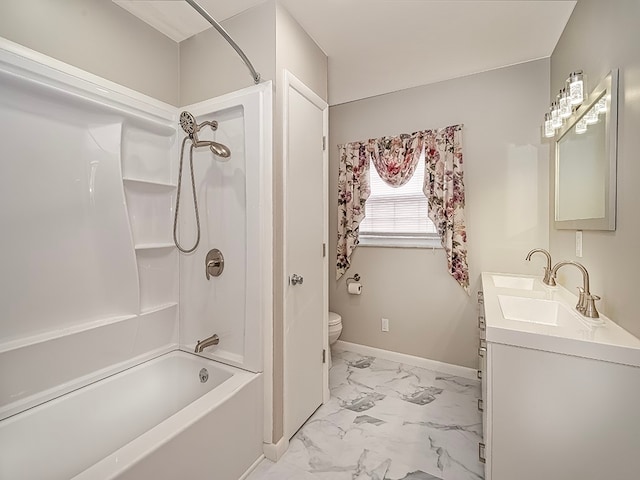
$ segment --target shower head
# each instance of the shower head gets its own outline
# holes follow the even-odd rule
[[[230,157],[231,153],[230,149],[226,146],[215,141],[201,140],[198,137],[198,133],[202,127],[209,126],[214,131],[216,131],[218,127],[218,123],[215,121],[205,121],[200,124],[197,123],[195,118],[189,111],[183,111],[180,115],[180,123],[181,127],[191,140],[194,147],[209,147],[212,152],[217,156],[223,159],[227,159]]]
[[[224,158],[222,159],[227,159],[230,157],[231,153],[230,149],[226,146],[222,144],[212,141],[208,143],[210,143],[210,148],[213,153],[219,157]]]
[[[195,118],[192,114],[186,111],[182,111],[180,115],[180,124],[182,129],[190,136],[196,132],[198,128]]]

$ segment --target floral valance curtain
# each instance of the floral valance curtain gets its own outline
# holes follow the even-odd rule
[[[365,218],[365,203],[370,193],[368,168],[370,159],[381,178],[390,185],[401,186],[411,178],[423,151],[425,155],[425,174],[423,190],[428,200],[430,218],[436,226],[446,253],[449,272],[468,293],[469,281],[464,214],[465,197],[464,193],[462,143],[462,125],[456,125],[437,130],[426,130],[408,134],[340,145],[340,158],[338,188],[338,219],[337,278],[341,277],[349,267],[351,255],[358,243],[359,224]]]
[[[407,183],[411,178],[415,170],[422,151],[422,136],[414,134],[412,135],[405,134],[392,137],[384,137],[377,139],[370,139],[367,143],[367,150],[371,155],[371,159],[380,177],[388,184],[395,187],[399,187]]]

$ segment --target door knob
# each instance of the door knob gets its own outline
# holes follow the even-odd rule
[[[290,278],[290,284],[294,286],[299,284],[302,285],[304,280],[302,276],[296,274],[292,274]]]

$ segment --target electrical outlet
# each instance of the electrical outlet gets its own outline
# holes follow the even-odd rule
[[[389,319],[385,318],[382,318],[381,321],[381,328],[382,332],[389,332]]]
[[[583,241],[582,243],[583,237],[583,232],[579,230],[577,231],[576,232],[576,257],[581,258],[583,255]]]

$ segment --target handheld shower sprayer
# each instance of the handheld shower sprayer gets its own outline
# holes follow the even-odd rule
[[[191,136],[195,133],[197,124],[193,115],[187,111],[183,111],[180,115],[180,125],[183,130],[187,135]]]
[[[220,143],[209,140],[199,140],[198,133],[203,127],[208,126],[215,132],[219,124],[215,121],[205,121],[199,124],[196,121],[195,117],[188,111],[181,112],[179,122],[182,129],[188,135],[183,139],[181,148],[175,211],[174,217],[173,236],[175,245],[182,253],[191,253],[196,249],[199,243],[201,233],[196,192],[195,179],[193,165],[193,152],[194,148],[207,147],[222,161],[228,160],[231,154],[230,148]],[[197,231],[196,241],[192,248],[185,248],[180,245],[177,235],[177,228],[183,165],[184,150],[187,140],[191,140],[190,153],[190,170]]]

